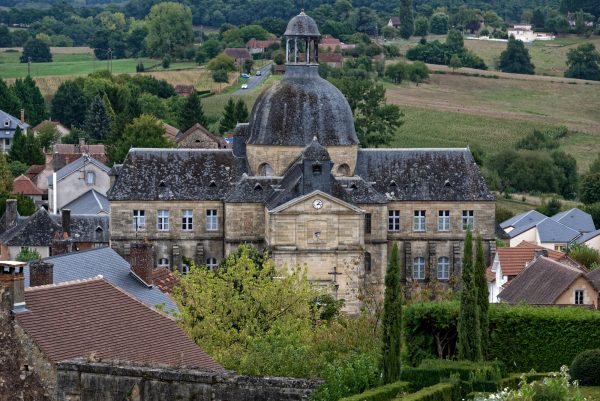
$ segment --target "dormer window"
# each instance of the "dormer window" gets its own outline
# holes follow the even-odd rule
[[[390,187],[397,187],[397,185],[395,181],[393,180],[391,180],[389,184]]]
[[[209,183],[209,187],[213,188],[217,186],[214,180],[211,180],[210,185]]]
[[[319,164],[314,164],[312,167],[313,175],[321,175],[322,171],[322,166]]]
[[[159,188],[164,188],[166,186],[165,182],[161,180],[159,183]]]
[[[4,122],[4,127],[10,127],[10,120],[6,119]]]
[[[254,190],[257,191],[262,191],[263,188],[262,187],[258,182],[254,187]]]

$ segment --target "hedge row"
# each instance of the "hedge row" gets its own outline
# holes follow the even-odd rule
[[[453,401],[452,396],[452,390],[453,386],[449,383],[440,383],[433,386],[428,387],[411,394],[409,394],[399,398],[397,398],[393,401]]]
[[[600,348],[600,312],[579,308],[568,308],[517,306],[494,304],[490,306],[490,339],[487,354],[487,359],[502,361],[510,371],[525,371],[534,370],[543,372],[559,370],[562,365],[570,365],[576,355],[586,349]],[[434,302],[409,305],[403,310],[408,358],[413,365],[417,365],[421,360],[428,358],[455,358],[459,304],[455,302]]]
[[[514,373],[505,378],[499,381],[499,385],[500,389],[509,388],[517,388],[523,376],[528,383],[535,381],[541,381],[549,375],[546,373],[536,373],[532,372],[530,373],[524,373],[526,374],[518,373]]]
[[[359,394],[344,398],[338,401],[387,401],[399,396],[401,393],[408,392],[410,388],[410,383],[403,381],[397,381],[389,384],[371,389]]]

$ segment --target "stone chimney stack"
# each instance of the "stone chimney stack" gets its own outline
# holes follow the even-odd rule
[[[20,112],[20,121],[23,125],[25,122],[25,113],[24,109],[21,109]]]
[[[23,262],[9,261],[0,262],[0,287],[4,287],[4,291],[8,290],[8,296],[6,296],[2,303],[3,308],[5,306],[16,313],[23,311],[25,311],[24,284],[23,268],[27,265]]]
[[[130,244],[130,261],[132,273],[145,284],[151,288],[153,281],[154,257],[153,245],[145,241],[143,242],[138,242]]]
[[[53,284],[53,264],[42,260],[37,260],[29,263],[30,273],[30,287]]]
[[[5,218],[6,229],[12,228],[16,225],[17,221],[18,212],[17,211],[17,200],[13,199],[7,199],[6,201]]]

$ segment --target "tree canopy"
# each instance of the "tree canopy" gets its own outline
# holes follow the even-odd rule
[[[502,72],[525,74],[534,74],[535,70],[535,67],[531,61],[531,58],[528,51],[525,47],[522,41],[518,40],[511,36],[509,39],[506,50],[501,53],[499,65]]]
[[[564,73],[565,77],[592,80],[600,80],[600,52],[597,51],[593,43],[585,43],[580,45],[575,49],[569,50],[567,54],[567,69]]]
[[[164,2],[153,5],[146,19],[146,26],[148,33],[144,41],[144,44],[148,54],[156,56],[163,56],[167,54],[173,54],[174,50],[179,47],[183,47],[193,42],[192,17],[191,9],[187,6],[179,3],[171,2]]]
[[[52,56],[49,45],[45,42],[41,40],[36,38],[32,38],[27,41],[24,46],[22,54],[20,58],[21,63],[26,63],[30,60],[35,63],[40,62],[52,62]]]
[[[118,143],[109,145],[109,157],[112,162],[122,162],[130,149],[133,147],[158,148],[170,148],[176,145],[165,137],[165,131],[162,123],[153,116],[142,114],[125,127],[123,134]]]

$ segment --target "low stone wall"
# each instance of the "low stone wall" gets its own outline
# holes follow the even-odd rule
[[[156,401],[171,400],[194,401],[286,401],[307,400],[321,381],[278,377],[259,377],[241,376],[229,373],[213,373],[199,370],[103,363],[90,363],[83,360],[72,360],[57,364],[57,401]]]

